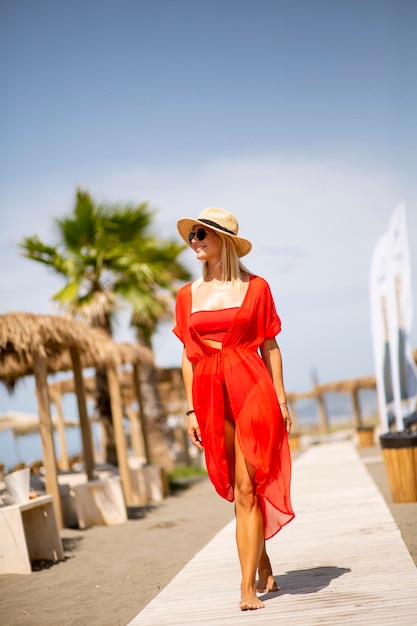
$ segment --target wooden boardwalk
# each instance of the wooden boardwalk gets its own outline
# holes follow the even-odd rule
[[[293,503],[297,518],[267,544],[280,592],[262,595],[266,608],[256,611],[241,612],[238,608],[240,575],[234,539],[234,522],[230,523],[202,550],[193,558],[165,589],[134,618],[128,626],[232,626],[246,624],[269,626],[280,624],[295,626],[394,626],[415,626],[417,622],[417,571],[388,508],[350,441],[341,441],[312,446],[295,461],[293,469]]]

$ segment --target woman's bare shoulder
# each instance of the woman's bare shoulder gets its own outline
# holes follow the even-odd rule
[[[193,292],[203,283],[203,278],[201,277],[193,281],[189,284],[192,293]]]

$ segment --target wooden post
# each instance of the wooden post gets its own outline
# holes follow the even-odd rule
[[[151,464],[150,449],[148,438],[146,425],[142,409],[143,403],[139,373],[139,366],[136,362],[133,365],[133,385],[137,399],[138,403],[138,416],[141,429],[145,455],[147,464]]]
[[[181,431],[181,444],[183,448],[185,457],[185,462],[187,466],[191,466],[192,462],[189,450],[190,442],[188,432],[188,418],[185,414],[187,407],[185,390],[181,368],[172,369],[171,385],[177,399],[176,405],[179,404],[179,412],[177,411],[181,419],[181,423],[180,427]]]
[[[140,431],[138,417],[138,413],[132,405],[126,411],[130,424],[131,442],[131,446],[135,457],[144,457],[144,447]]]
[[[33,367],[36,386],[36,392],[39,414],[40,430],[43,459],[45,470],[46,492],[53,496],[53,502],[57,524],[59,528],[63,528],[63,519],[57,473],[55,452],[53,434],[53,428],[50,411],[47,377],[47,370],[46,359],[37,352],[33,352],[32,356],[33,360]]]
[[[51,400],[55,405],[57,413],[56,419],[57,417],[56,425],[59,442],[60,457],[58,462],[60,469],[66,471],[70,469],[69,464],[69,460],[66,439],[65,426],[63,413],[62,406],[62,396],[61,391],[55,389]]]
[[[90,481],[95,478],[94,473],[95,464],[94,459],[94,453],[92,436],[91,431],[91,427],[88,416],[86,398],[82,373],[82,368],[80,356],[77,348],[73,347],[69,349],[73,366],[75,389],[77,400],[80,422],[81,434],[82,438],[84,462],[88,480]]]
[[[191,466],[192,462],[189,449],[190,443],[188,432],[188,419],[185,413],[185,408],[184,413],[181,417],[181,422],[180,426],[181,434],[181,444],[183,448],[185,457],[185,462],[187,466]]]
[[[288,438],[288,441],[291,452],[298,451],[301,449],[300,439],[301,435],[299,428],[298,421],[298,416],[295,402],[290,402],[287,397],[288,406],[292,423],[291,431]]]
[[[352,401],[354,422],[356,427],[359,428],[362,426],[362,422],[360,410],[359,399],[358,395],[359,391],[359,389],[358,388],[354,388],[351,393],[351,395]]]
[[[297,410],[296,403],[295,401],[288,401],[288,403],[290,415],[292,422],[292,426],[291,430],[295,433],[299,433],[300,429],[299,428],[298,414]]]
[[[322,434],[327,434],[329,431],[329,427],[328,420],[324,398],[324,396],[319,388],[318,377],[317,371],[313,369],[312,373],[312,377],[314,388],[314,393],[317,400],[319,416],[319,432]]]
[[[324,433],[325,434],[329,432],[329,428],[327,414],[323,394],[318,392],[316,397],[317,397],[318,408],[319,412],[319,429],[320,433]]]
[[[121,397],[119,383],[117,373],[114,366],[107,366],[107,376],[108,380],[112,415],[118,464],[122,484],[126,505],[133,504],[133,493],[130,472],[127,460],[127,449],[125,435],[123,425],[123,418]]]

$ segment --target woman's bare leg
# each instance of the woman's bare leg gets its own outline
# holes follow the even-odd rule
[[[266,550],[265,543],[264,541],[262,551],[258,567],[258,575],[257,592],[263,593],[273,591],[277,591],[278,589],[277,585],[273,577],[271,564],[268,556]]]
[[[258,585],[257,589],[259,592],[272,591],[276,590],[277,587],[272,575],[272,571],[269,559],[266,552],[264,540],[262,542],[262,550],[258,565]],[[226,451],[229,468],[229,476],[231,484],[235,485],[236,456],[235,451],[235,427],[233,423],[227,420],[225,422],[225,437]]]
[[[240,609],[245,610],[263,608],[264,604],[257,598],[256,591],[255,577],[264,544],[264,526],[262,512],[259,505],[253,481],[255,472],[253,467],[246,461],[241,450],[236,433],[235,434],[234,444],[235,460],[235,500],[236,522],[236,540],[242,575]]]

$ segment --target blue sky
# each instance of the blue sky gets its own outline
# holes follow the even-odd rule
[[[247,267],[269,279],[284,326],[279,341],[284,353],[287,388],[300,391],[311,387],[311,370],[316,367],[323,382],[373,373],[368,290],[369,267],[373,246],[386,228],[392,210],[402,200],[406,204],[410,238],[417,232],[417,118],[416,43],[417,5],[413,0],[217,1],[53,1],[3,0],[0,5],[0,309],[53,313],[49,298],[61,285],[41,267],[18,256],[17,241],[34,233],[52,242],[51,219],[70,210],[77,186],[88,189],[97,200],[147,202],[157,210],[156,227],[165,237],[175,235],[177,218],[196,215],[206,206],[222,206],[238,215],[241,234],[253,240],[254,250],[246,260]],[[179,365],[180,347],[167,326],[155,337],[156,358],[160,365]],[[29,402],[19,390],[13,399],[0,392],[0,412]],[[413,288],[417,294],[417,251],[411,248]],[[122,317],[116,337],[127,339],[131,333]],[[183,258],[197,276],[199,268],[188,251]],[[413,347],[417,346],[416,322],[412,334]]]

